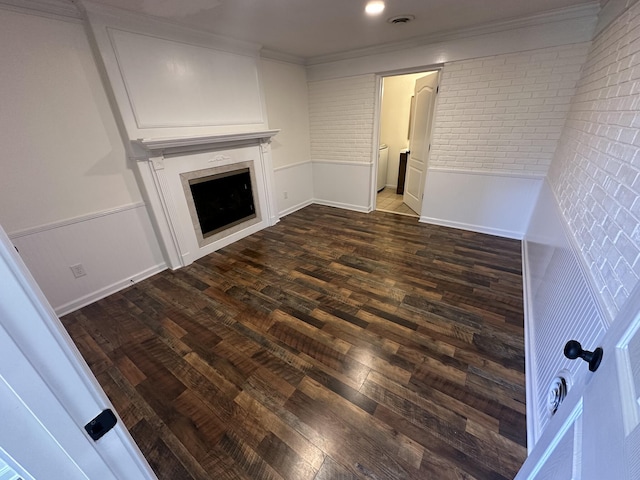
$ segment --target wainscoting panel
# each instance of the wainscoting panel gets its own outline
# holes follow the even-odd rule
[[[138,203],[115,209],[8,234],[24,261],[58,315],[63,315],[115,292],[130,284],[163,270],[166,266],[144,204]],[[70,266],[81,265],[87,274],[76,279]]]
[[[439,169],[428,169],[424,193],[424,198],[420,221],[428,223],[518,239],[524,237],[542,182],[542,178],[533,176],[501,175],[502,174]]]
[[[551,418],[547,405],[548,387],[561,370],[572,385],[580,382],[585,374],[589,374],[586,363],[579,361],[571,361],[564,357],[563,350],[567,341],[572,339],[579,340],[585,349],[594,350],[607,328],[607,322],[574,248],[558,209],[556,200],[546,180],[541,190],[523,245],[523,257],[525,292],[525,334],[527,358],[526,378],[528,447],[530,452]]]
[[[372,164],[363,162],[317,161],[313,160],[314,203],[363,212],[371,212],[371,184]]]
[[[279,217],[285,216],[309,205],[313,202],[314,195],[313,172],[313,164],[309,161],[280,167],[274,169],[275,186]]]

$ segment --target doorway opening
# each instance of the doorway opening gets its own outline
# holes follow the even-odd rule
[[[419,217],[421,212],[428,157],[430,146],[431,129],[438,83],[439,71],[435,69],[418,72],[395,75],[382,76],[380,86],[380,106],[378,118],[378,131],[379,145],[376,178],[372,193],[376,210],[415,217]]]

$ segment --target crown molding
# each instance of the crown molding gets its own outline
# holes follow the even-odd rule
[[[624,13],[639,0],[603,0],[602,8],[598,19],[598,23],[596,29],[596,36],[600,34],[604,30],[615,21]]]
[[[589,3],[547,11],[542,13],[491,23],[464,29],[455,30],[417,37],[409,40],[368,47],[330,54],[311,57],[306,58],[305,65],[310,66],[350,59],[360,57],[393,52],[448,41],[518,29],[583,18],[592,18],[596,19],[601,8],[599,1],[593,1]]]
[[[153,35],[168,39],[177,40],[196,45],[223,50],[228,52],[253,56],[257,56],[263,45],[235,39],[231,37],[219,35],[206,30],[196,28],[181,22],[168,19],[161,17],[134,12],[85,0],[73,0],[81,11],[85,13],[91,24],[95,18],[100,18],[105,25],[112,28],[125,29],[132,32]]]
[[[261,57],[267,59],[288,63],[296,64],[305,66],[305,57],[301,57],[274,50],[263,48],[260,52]]]
[[[0,0],[0,9],[8,10],[20,13],[24,13],[64,20],[78,22],[82,22],[83,16],[81,12],[73,2],[72,0]]]

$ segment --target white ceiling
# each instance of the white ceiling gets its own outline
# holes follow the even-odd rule
[[[92,2],[165,18],[203,30],[242,40],[260,44],[266,49],[305,59],[391,43],[502,21],[582,4],[591,4],[594,0],[386,0],[386,10],[378,17],[369,17],[364,14],[365,0],[94,0]],[[391,16],[413,14],[416,19],[408,24],[391,25],[386,20]]]

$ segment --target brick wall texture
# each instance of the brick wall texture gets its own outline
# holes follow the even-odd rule
[[[572,100],[565,127],[559,141],[549,173],[549,179],[561,209],[612,317],[616,314],[640,279],[640,100],[640,2],[636,4],[594,39],[575,95]]]
[[[489,172],[544,175],[549,167],[569,109],[570,100],[575,90],[589,47],[587,43],[447,63],[443,68],[436,113],[429,167]]]
[[[374,75],[364,75],[309,83],[309,106],[311,149],[312,160],[319,161],[323,160],[357,162],[370,162],[372,158],[374,123],[374,101],[376,97],[376,80]]]

